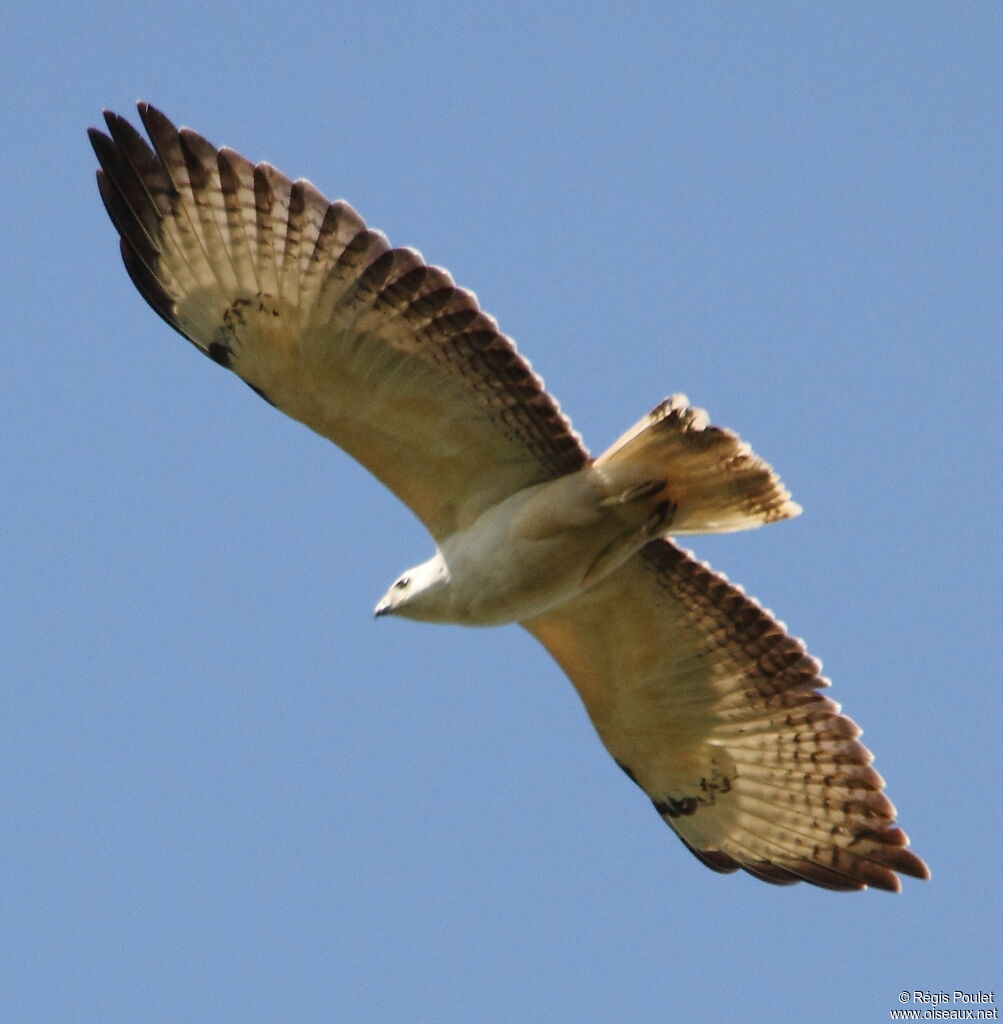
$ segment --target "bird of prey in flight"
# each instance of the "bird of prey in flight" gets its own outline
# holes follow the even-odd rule
[[[329,202],[315,187],[175,126],[153,106],[138,104],[149,142],[122,117],[106,111],[107,133],[91,128],[101,197],[117,230],[125,267],[142,296],[166,322],[273,405],[339,445],[413,509],[436,543],[435,556],[399,576],[376,607],[376,615],[483,626],[519,622],[549,651],[574,684],[605,747],[697,858],[717,872],[745,871],[772,884],[805,881],[836,890],[900,889],[899,874],[928,878],[926,864],[910,850],[856,725],[819,691],[829,684],[802,644],[762,607],[671,542],[670,535],[741,530],[789,518],[800,511],[768,464],[679,395],[664,400],[598,457],[591,457],[552,396],[474,296],[410,248],[394,248],[344,201]]]

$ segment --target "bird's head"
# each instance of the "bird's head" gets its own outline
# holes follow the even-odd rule
[[[420,621],[437,622],[448,621],[448,593],[449,571],[441,555],[438,551],[433,558],[407,571],[397,578],[374,609],[374,616],[395,615]]]

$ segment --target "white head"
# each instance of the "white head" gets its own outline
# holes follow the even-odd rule
[[[449,601],[449,570],[438,550],[431,559],[405,572],[393,583],[374,610],[374,616],[396,615],[420,621],[439,622],[449,621],[448,613]]]

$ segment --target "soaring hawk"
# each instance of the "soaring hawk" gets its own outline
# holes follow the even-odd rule
[[[314,186],[210,143],[142,102],[138,110],[153,147],[125,120],[106,112],[108,135],[91,128],[101,196],[119,234],[124,263],[139,292],[165,321],[276,407],[330,439],[361,462],[415,512],[435,540],[435,556],[395,580],[376,613],[474,625],[519,622],[547,648],[573,682],[604,745],[691,851],[716,872],[744,871],[771,883],[809,882],[833,889],[900,888],[899,873],[926,879],[928,868],[910,849],[855,724],[819,691],[828,684],[802,644],[758,604],[674,545],[668,535],[739,530],[788,518],[800,512],[773,471],[730,431],[713,426],[680,395],[662,402],[596,459],[591,457],[541,381],[471,294],[411,249],[393,248],[344,201],[329,202]]]

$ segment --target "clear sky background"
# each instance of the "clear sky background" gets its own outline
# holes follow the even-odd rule
[[[1000,661],[1000,343],[1003,336],[1003,5],[984,3],[474,3],[138,4],[14,6],[0,41],[4,370],[0,377],[0,677],[0,1019],[15,1022],[437,1022],[886,1021],[902,990],[1001,990]],[[168,329],[133,291],[96,191],[85,130],[106,106],[131,116],[136,98],[151,100],[174,119],[349,201],[397,244],[413,244],[473,290],[545,378],[593,450],[600,450],[668,392],[683,391],[768,457],[807,511],[797,522],[689,545],[782,617],[824,662],[834,696],[861,725],[914,847],[932,865],[932,882],[905,881],[903,894],[838,894],[711,873],[690,856],[600,747],[572,688],[543,650],[515,626],[484,632],[371,619],[371,608],[396,573],[428,556],[431,543],[411,514],[337,449],[274,411]]]

